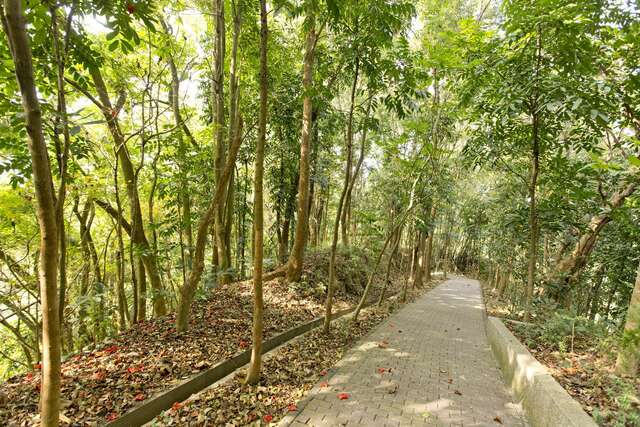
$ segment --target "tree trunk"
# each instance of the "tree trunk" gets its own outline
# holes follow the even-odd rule
[[[68,178],[67,170],[70,145],[70,136],[66,100],[66,93],[64,77],[66,50],[66,46],[61,46],[57,19],[52,19],[52,36],[56,66],[57,112],[54,128],[54,139],[58,163],[58,170],[60,181],[56,203],[56,215],[58,226],[59,264],[59,304],[58,309],[61,328],[64,324],[64,312],[66,301],[67,277],[67,240],[64,217],[64,205],[66,197],[66,186]],[[58,6],[50,6],[51,17],[58,17]],[[59,141],[59,131],[61,127],[64,141],[62,146]],[[68,342],[69,349],[73,346],[73,342]]]
[[[197,230],[193,263],[193,268],[184,284],[180,289],[180,298],[177,310],[176,321],[176,332],[185,332],[188,328],[190,310],[196,290],[201,278],[204,267],[204,260],[207,237],[210,232],[211,223],[217,208],[223,199],[224,194],[234,167],[236,159],[242,140],[242,120],[238,114],[237,119],[239,123],[237,127],[237,134],[229,150],[224,169],[219,181],[216,186],[215,192],[206,210],[199,221]]]
[[[640,269],[639,267],[634,288],[626,315],[626,321],[622,340],[616,363],[616,373],[623,376],[637,377],[640,364]]]
[[[192,263],[193,240],[193,236],[191,216],[191,199],[188,175],[187,158],[187,145],[184,140],[183,129],[187,129],[181,114],[180,101],[180,79],[175,61],[170,53],[167,60],[171,73],[171,82],[170,100],[172,107],[175,125],[178,130],[177,134],[178,144],[180,191],[180,203],[182,210],[181,232],[183,233],[186,245],[185,258],[186,272],[190,271]],[[167,33],[168,29],[164,21],[161,21]]]
[[[239,123],[236,116],[240,114],[240,97],[238,67],[238,57],[239,39],[241,31],[242,15],[242,3],[235,0],[230,1],[232,8],[233,29],[232,38],[232,47],[231,51],[229,83],[230,88],[229,93],[230,104],[229,117],[228,141],[227,145],[230,147],[237,132],[236,128]],[[223,277],[223,283],[230,283],[233,277],[229,270],[232,268],[231,258],[231,238],[233,221],[234,203],[235,175],[233,172],[228,186],[224,210],[224,229],[223,233],[224,241],[224,252],[223,263],[227,271]]]
[[[32,54],[20,0],[5,0],[2,14],[3,28],[6,33],[15,68],[15,74],[20,91],[25,115],[25,124],[28,137],[28,146],[31,159],[35,196],[37,205],[36,209],[40,233],[40,242],[38,274],[41,294],[43,363],[40,402],[40,422],[43,427],[57,426],[59,422],[60,396],[60,371],[61,351],[57,280],[58,266],[58,230],[56,218],[56,207],[51,170],[42,124],[42,116],[34,78]]]
[[[253,384],[258,382],[260,376],[263,332],[263,309],[262,281],[263,259],[263,191],[264,154],[266,135],[268,83],[267,72],[267,53],[268,37],[266,0],[260,0],[260,105],[254,177],[254,258],[253,262],[254,266],[253,276],[254,306],[252,336],[252,347],[251,360],[247,374],[246,383]]]
[[[214,8],[213,12],[214,18],[215,35],[214,54],[214,73],[212,85],[213,89],[213,101],[214,109],[213,126],[215,137],[214,161],[216,190],[218,189],[223,171],[225,156],[225,110],[224,83],[224,69],[226,45],[225,10],[225,4],[224,0],[214,0],[213,4]],[[213,236],[214,238],[213,246],[214,254],[213,266],[215,270],[219,269],[221,261],[220,256],[221,249],[219,241],[224,240],[222,235],[223,231],[222,227],[224,207],[221,199],[220,203],[216,206],[214,214]],[[220,191],[225,191],[225,188]]]
[[[586,231],[579,238],[571,253],[562,258],[556,265],[546,282],[554,288],[552,294],[558,299],[562,299],[567,305],[568,301],[568,295],[572,287],[577,281],[580,274],[586,265],[589,257],[594,248],[600,233],[605,226],[613,219],[613,212],[623,206],[626,199],[634,193],[637,187],[637,183],[625,183],[608,201],[608,209],[603,213],[596,215],[591,219]]]
[[[103,113],[114,142],[114,146],[126,185],[131,213],[131,239],[140,252],[140,256],[151,281],[153,292],[153,303],[155,315],[162,316],[167,314],[166,302],[159,275],[156,259],[153,255],[145,234],[136,177],[126,143],[117,119],[118,111],[112,105],[106,87],[99,69],[90,67],[90,72],[103,107]]]
[[[293,246],[289,257],[287,269],[287,281],[292,282],[298,282],[301,276],[306,242],[306,231],[308,227],[308,202],[310,171],[310,145],[313,107],[311,90],[313,86],[313,70],[316,36],[314,1],[308,16],[308,32],[306,36],[306,44],[303,69],[303,117],[300,152],[297,219]]]
[[[383,285],[378,301],[377,305],[381,306],[385,298],[387,288],[390,283],[390,274],[395,255],[398,249],[401,240],[402,230],[401,228],[397,230],[391,252],[388,259],[386,268],[384,281]]]
[[[345,208],[342,213],[341,219],[342,227],[342,241],[345,246],[349,246],[349,225],[351,221],[351,203],[353,190],[364,160],[365,156],[367,126],[366,122],[369,117],[371,109],[371,101],[373,97],[371,97],[368,102],[367,108],[364,120],[365,125],[362,131],[363,135],[361,141],[359,157],[354,170],[353,175],[350,180],[345,199]]]
[[[418,235],[417,252],[417,263],[416,270],[413,283],[412,284],[414,288],[416,287],[421,288],[423,285],[423,281],[425,266],[426,244],[426,240],[424,231],[419,231]]]
[[[429,283],[432,279],[431,271],[432,269],[432,261],[433,243],[433,239],[435,232],[435,226],[433,226],[435,219],[436,212],[435,203],[431,208],[430,216],[430,220],[432,224],[431,230],[429,231],[426,244],[425,265],[425,280]]]

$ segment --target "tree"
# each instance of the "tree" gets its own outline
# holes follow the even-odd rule
[[[56,216],[56,203],[53,191],[53,181],[46,143],[43,131],[42,114],[38,98],[34,75],[32,53],[26,29],[26,21],[20,0],[6,0],[1,11],[3,29],[9,41],[10,50],[15,68],[15,74],[20,90],[25,116],[25,125],[28,136],[28,147],[30,152],[37,207],[37,214],[40,231],[40,247],[38,277],[40,286],[42,313],[42,347],[43,375],[42,379],[40,409],[40,422],[45,427],[59,425],[61,342],[57,278],[58,268],[58,222]]]
[[[246,382],[252,384],[257,382],[260,375],[263,332],[263,296],[262,283],[263,261],[263,204],[263,188],[264,152],[266,136],[268,84],[267,52],[268,34],[266,0],[260,0],[260,106],[258,130],[258,137],[256,149],[254,189],[254,260],[253,284],[254,300],[254,314],[252,334],[252,342],[253,342],[250,365],[247,374]]]

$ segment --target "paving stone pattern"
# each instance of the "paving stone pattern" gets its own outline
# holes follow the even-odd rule
[[[358,342],[298,406],[298,412],[290,414],[281,421],[280,426],[395,426],[420,425],[439,426],[527,426],[520,407],[515,404],[504,383],[487,341],[484,324],[485,315],[480,286],[477,281],[457,276],[445,282],[388,318],[371,333]],[[342,393],[347,393],[349,398],[342,400],[338,397]]]

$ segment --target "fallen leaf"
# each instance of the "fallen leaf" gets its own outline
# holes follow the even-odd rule
[[[175,402],[172,406],[171,408],[175,411],[179,411],[183,406],[183,403],[179,402]]]
[[[326,376],[328,372],[326,370],[322,370],[321,372],[320,370],[320,376]]]
[[[503,423],[500,417],[498,416],[496,416],[493,420],[499,424],[503,424]]]
[[[289,412],[293,412],[297,411],[297,405],[295,404],[289,404],[287,408]]]
[[[461,396],[462,394],[459,390],[455,390],[454,393],[454,394],[459,395]]]
[[[117,419],[118,418],[118,414],[114,412],[111,412],[104,418],[108,421],[113,421]]]
[[[138,394],[134,397],[135,402],[136,401],[143,401],[145,399],[145,395],[142,393],[140,393]]]
[[[329,386],[328,382],[324,381],[319,384],[320,388],[327,388]]]
[[[106,372],[102,370],[98,370],[92,374],[91,379],[95,380],[96,381],[104,381],[106,378]]]
[[[397,391],[399,387],[398,384],[391,384],[385,388],[388,394],[395,394]]]

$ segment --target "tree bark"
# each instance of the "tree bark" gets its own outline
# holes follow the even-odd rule
[[[623,376],[637,377],[640,364],[640,268],[639,266],[634,288],[626,315],[626,321],[622,341],[616,363],[616,373]]]
[[[26,29],[26,24],[20,0],[5,0],[2,14],[3,28],[6,33],[15,68],[16,79],[20,90],[25,117],[36,202],[36,210],[40,232],[40,245],[38,274],[41,294],[43,363],[40,399],[40,422],[43,427],[58,426],[59,422],[60,396],[60,373],[61,351],[57,280],[58,266],[58,229],[56,217],[56,205],[51,170],[42,123],[42,116],[35,83],[33,67],[32,53]]]
[[[90,68],[89,70],[97,90],[102,107],[102,111],[113,139],[114,146],[126,185],[131,213],[131,239],[140,252],[140,256],[151,281],[153,292],[153,303],[155,315],[162,316],[167,314],[166,301],[161,283],[156,260],[152,253],[149,243],[145,234],[135,172],[127,147],[126,142],[117,118],[118,112],[112,105],[100,70],[96,68]]]
[[[226,148],[225,137],[225,109],[224,86],[224,71],[226,44],[225,9],[225,4],[224,0],[214,0],[215,40],[215,52],[214,59],[215,73],[213,85],[214,89],[214,103],[215,107],[214,124],[216,146],[214,158],[216,185],[219,185],[224,164]],[[216,259],[217,261],[215,267],[218,271],[224,271],[229,266],[225,264],[225,255],[226,251],[224,233],[224,201],[225,193],[216,209],[214,216],[214,224],[213,228],[215,239]],[[230,103],[233,107],[235,99],[231,98]]]
[[[301,277],[308,226],[308,203],[310,170],[310,143],[311,137],[313,104],[311,91],[313,86],[313,69],[316,38],[316,32],[315,2],[314,0],[307,18],[308,22],[308,32],[306,36],[306,44],[303,68],[303,117],[300,152],[297,219],[293,246],[289,257],[287,269],[287,281],[292,282],[298,282]]]
[[[183,129],[186,129],[186,124],[182,118],[180,104],[180,77],[173,57],[170,53],[167,60],[171,73],[171,83],[170,100],[172,107],[175,125],[177,129],[178,149],[180,172],[180,202],[182,210],[182,220],[180,226],[186,242],[185,260],[186,272],[190,271],[192,263],[193,240],[193,236],[191,216],[191,199],[187,163],[187,145],[184,140]],[[167,33],[168,28],[165,22],[161,21]]]
[[[264,308],[262,284],[263,260],[263,188],[264,154],[266,135],[268,83],[267,72],[267,56],[268,34],[266,0],[260,0],[260,105],[254,177],[254,262],[253,280],[254,306],[252,336],[252,347],[251,360],[247,374],[246,383],[253,384],[258,382],[260,376],[263,333],[263,312]]]
[[[532,308],[537,262],[539,233],[536,197],[537,182],[539,171],[539,157],[540,153],[539,128],[538,94],[537,91],[538,77],[541,64],[541,37],[540,30],[538,27],[536,42],[536,57],[534,89],[535,92],[530,111],[532,119],[532,142],[531,161],[528,193],[529,191],[529,238],[528,261],[527,280],[525,304],[524,321],[528,322],[530,319]]]
[[[586,230],[579,238],[572,251],[561,259],[556,265],[550,275],[546,280],[547,283],[556,289],[551,293],[558,299],[562,299],[568,305],[570,291],[572,287],[577,281],[580,274],[586,265],[589,257],[594,248],[600,233],[605,226],[612,220],[614,211],[622,207],[627,198],[635,192],[638,185],[634,182],[623,184],[619,190],[614,193],[608,201],[608,209],[604,212],[592,217]]]
[[[196,236],[193,264],[193,268],[184,284],[180,289],[180,298],[177,311],[176,320],[176,331],[180,333],[186,331],[188,327],[191,305],[204,268],[204,259],[207,237],[217,208],[223,199],[236,159],[242,140],[242,120],[238,114],[237,119],[239,123],[237,127],[237,134],[229,150],[225,166],[219,181],[216,186],[215,192],[206,210],[199,221]]]

